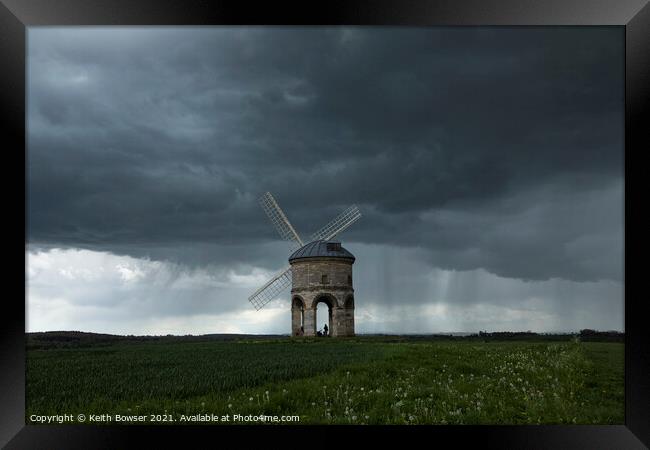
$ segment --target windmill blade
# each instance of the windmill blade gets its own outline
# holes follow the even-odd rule
[[[286,288],[291,285],[292,279],[291,268],[289,266],[277,275],[272,278],[247,299],[254,306],[256,310],[259,310],[271,301],[278,297],[279,294]]]
[[[304,244],[295,230],[283,212],[270,192],[267,192],[260,197],[259,202],[265,212],[283,239],[294,244],[294,247],[303,246]]]
[[[330,240],[346,229],[361,217],[361,213],[356,205],[352,205],[342,213],[329,223],[311,236],[311,241],[318,240]]]

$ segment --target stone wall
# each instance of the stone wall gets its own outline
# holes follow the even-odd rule
[[[352,263],[347,260],[343,260],[339,258],[312,258],[308,259],[295,261],[291,264],[292,272],[292,289],[320,288],[335,287],[352,288]],[[327,286],[323,285],[322,280],[323,275],[327,276]]]
[[[315,318],[318,303],[323,302],[328,305],[331,315],[330,336],[354,336],[354,291],[352,285],[352,261],[340,258],[310,258],[292,262],[292,335],[298,334],[302,321],[305,336],[316,336],[317,324]],[[324,323],[328,320],[318,316],[318,323]]]

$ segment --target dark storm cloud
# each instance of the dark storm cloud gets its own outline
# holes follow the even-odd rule
[[[431,266],[462,270],[481,268],[498,275],[534,280],[555,277],[577,280],[620,279],[622,275],[623,33],[614,28],[483,28],[461,29],[339,28],[63,29],[33,28],[29,30],[28,103],[28,237],[34,244],[82,247],[187,262],[255,263],[272,268],[278,264],[263,244],[276,237],[255,200],[263,191],[272,191],[304,238],[350,203],[358,203],[365,217],[345,233],[346,241],[421,248]]]

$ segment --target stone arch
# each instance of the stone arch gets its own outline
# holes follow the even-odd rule
[[[338,308],[339,306],[337,299],[333,294],[327,293],[319,293],[314,296],[311,304],[311,308],[313,309],[317,308],[317,304],[322,302],[326,304],[330,308]]]
[[[332,336],[337,336],[337,327],[336,318],[339,305],[336,297],[329,293],[319,293],[314,298],[312,302],[312,307],[314,318],[314,334],[322,318],[319,318],[317,312],[319,303],[323,303],[327,305],[328,309],[328,315],[327,319],[328,329],[328,335]]]
[[[292,309],[294,308],[298,308],[303,310],[306,308],[306,304],[303,298],[299,295],[293,295],[292,300]]]
[[[352,295],[350,295],[346,297],[344,304],[344,308],[349,309],[355,308],[354,307],[354,296]]]

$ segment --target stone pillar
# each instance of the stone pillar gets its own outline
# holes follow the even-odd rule
[[[335,316],[335,308],[333,307],[328,307],[328,315],[327,319],[328,331],[328,335],[333,337],[334,333],[334,329],[336,329]]]
[[[347,307],[349,308],[345,308],[345,314],[346,318],[345,322],[346,324],[346,328],[345,335],[348,336],[353,336],[355,335],[354,328],[354,307]]]
[[[316,312],[314,308],[306,308],[304,312],[304,326],[305,336],[316,336],[316,325],[315,320]]]
[[[303,324],[302,323],[303,310],[301,307],[293,306],[291,311],[292,317],[292,323],[291,327],[292,331],[292,336],[296,336],[300,334],[300,328]]]
[[[334,337],[341,336],[345,335],[346,324],[344,312],[342,308],[338,307],[334,307],[332,310],[332,326],[331,335]]]

